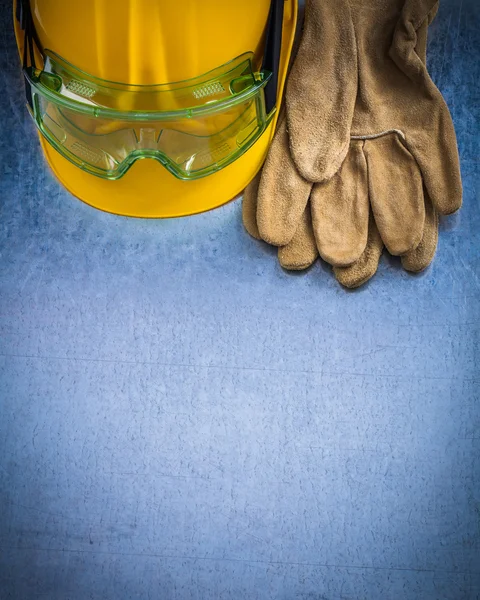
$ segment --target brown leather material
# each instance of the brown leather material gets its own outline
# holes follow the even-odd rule
[[[288,79],[285,101],[291,154],[301,176],[312,182],[322,182],[332,177],[340,167],[349,149],[351,128],[358,85],[357,50],[354,27],[349,0],[306,0],[304,29],[298,52]]]
[[[438,241],[438,223],[439,219],[437,211],[434,208],[425,191],[425,222],[422,239],[419,245],[414,249],[402,257],[402,264],[405,270],[416,273],[423,271],[430,265],[434,258],[437,249]]]
[[[425,64],[428,26],[438,10],[438,0],[316,0],[307,0],[305,29],[299,53],[287,86],[285,119],[277,132],[264,168],[259,187],[256,210],[258,233],[263,240],[280,247],[291,246],[282,261],[285,266],[310,264],[314,255],[310,244],[300,243],[302,239],[311,241],[311,227],[321,256],[336,268],[334,273],[350,285],[368,280],[376,270],[372,262],[380,257],[379,248],[385,244],[392,254],[405,257],[402,262],[407,270],[418,271],[429,265],[436,251],[438,214],[449,214],[459,209],[462,202],[462,186],[456,137],[450,114],[443,98],[431,80]],[[304,218],[309,205],[312,213],[312,225]],[[304,261],[300,256],[301,248],[307,248]]]
[[[258,229],[263,240],[273,245],[283,246],[289,243],[295,234],[310,196],[312,184],[301,177],[288,151],[288,136],[286,120],[284,118],[280,123],[263,169],[258,192],[257,219]]]
[[[254,238],[258,240],[262,240],[257,223],[257,204],[258,192],[261,176],[261,171],[245,190],[243,195],[242,206],[242,217],[244,226],[247,232]]]
[[[279,248],[278,254],[279,261],[282,267],[288,270],[295,271],[304,270],[310,267],[315,262],[318,257],[318,251],[314,235],[311,220],[311,213],[308,206],[306,207],[298,228],[291,242],[287,245]]]
[[[364,142],[352,140],[349,151],[345,160],[339,171],[326,183],[314,186],[311,198],[311,206],[314,230],[320,255],[324,260],[335,266],[349,266],[360,258],[366,248],[368,233],[369,211],[369,201],[367,171],[367,164],[363,149]]]
[[[396,132],[379,138],[365,141],[364,148],[368,166],[368,176],[370,200],[377,227],[385,245],[392,255],[402,255],[417,247],[422,238],[425,216],[425,204],[423,196],[423,189],[422,178],[415,161],[410,152],[405,148]]]
[[[360,259],[350,266],[346,267],[334,267],[333,271],[338,282],[346,288],[353,289],[360,287],[372,278],[376,274],[384,246],[383,242],[372,215],[370,215],[368,242],[365,250]]]

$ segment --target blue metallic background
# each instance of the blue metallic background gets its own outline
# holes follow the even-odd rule
[[[404,273],[397,259],[384,258],[375,280],[353,294],[338,287],[327,266],[318,264],[305,275],[286,274],[277,264],[274,251],[250,239],[241,226],[239,201],[202,216],[172,221],[144,221],[111,216],[84,205],[61,188],[47,168],[23,101],[23,87],[11,25],[10,2],[1,2],[0,271],[0,600],[474,600],[480,598],[480,219],[479,202],[480,6],[476,0],[445,0],[431,31],[429,61],[432,76],[450,104],[459,140],[466,198],[461,213],[442,221],[440,246],[434,266],[418,277]]]

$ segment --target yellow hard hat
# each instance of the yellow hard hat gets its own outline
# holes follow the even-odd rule
[[[297,0],[186,0],[179,2],[155,0],[84,0],[75,4],[59,0],[15,0],[15,32],[24,67],[28,105],[38,127],[43,151],[56,176],[70,192],[91,206],[113,213],[138,217],[177,217],[211,210],[231,200],[249,184],[262,166],[274,132],[294,39],[297,16]]]

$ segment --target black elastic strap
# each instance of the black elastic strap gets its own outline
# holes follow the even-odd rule
[[[267,28],[265,50],[262,68],[271,72],[272,76],[265,88],[265,97],[267,114],[271,112],[276,106],[278,89],[282,40],[284,9],[284,4],[285,0],[272,0],[270,8],[269,18]]]
[[[24,31],[24,43],[23,66],[25,68],[29,66],[36,67],[35,58],[35,44],[39,50],[42,51],[42,47],[35,28],[30,4],[30,0],[17,0],[16,9],[16,17],[22,30]]]
[[[23,65],[23,69],[30,67],[36,68],[35,55],[35,43],[40,50],[41,46],[35,28],[30,4],[30,0],[17,0],[16,9],[16,17],[19,24],[24,33]],[[33,100],[30,86],[27,83],[26,88],[26,97],[28,105],[33,109]]]
[[[16,5],[16,18],[19,23],[22,30],[25,28],[24,16],[23,1],[24,0],[17,0]]]

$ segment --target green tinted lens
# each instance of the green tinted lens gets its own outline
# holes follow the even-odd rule
[[[122,176],[135,160],[142,158],[155,158],[180,179],[194,179],[212,174],[237,159],[258,139],[270,121],[265,109],[264,89],[270,74],[255,74],[252,68],[252,54],[243,55],[230,63],[198,78],[184,82],[155,86],[133,86],[103,81],[80,72],[58,57],[50,53],[44,71],[26,69],[25,74],[33,99],[33,116],[38,127],[49,142],[63,155],[79,167],[95,175],[110,179],[116,179]]]

